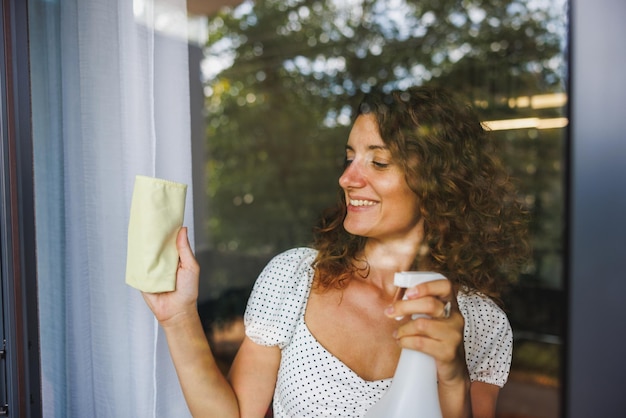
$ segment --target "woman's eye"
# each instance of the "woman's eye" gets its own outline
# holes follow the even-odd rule
[[[374,160],[370,163],[377,169],[383,169],[388,168],[391,164],[386,162],[374,161]],[[344,169],[351,165],[354,160],[351,158],[345,158],[344,161],[343,165]]]

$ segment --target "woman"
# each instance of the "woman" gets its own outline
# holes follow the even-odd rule
[[[176,292],[143,295],[164,329],[188,405],[194,417],[262,417],[273,398],[275,417],[363,416],[389,387],[402,347],[421,351],[435,357],[440,401],[444,417],[494,417],[498,392],[508,377],[513,339],[507,318],[495,302],[504,283],[516,275],[526,253],[524,212],[504,171],[487,150],[487,135],[471,110],[440,89],[419,87],[402,92],[370,95],[362,102],[346,145],[346,167],[338,182],[344,192],[337,207],[326,213],[316,231],[315,249],[297,248],[276,256],[261,274],[250,297],[245,317],[246,335],[227,379],[219,372],[203,332],[196,307],[199,270],[182,229],[177,241],[180,257]],[[408,300],[394,302],[394,272],[409,270],[434,270],[449,278],[415,286],[407,291]],[[427,314],[429,318],[409,319],[413,313]]]

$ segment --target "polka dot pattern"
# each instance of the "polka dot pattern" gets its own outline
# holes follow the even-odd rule
[[[367,410],[381,398],[391,383],[391,379],[372,381],[365,381],[318,343],[305,324],[304,315],[314,273],[311,265],[317,253],[311,248],[296,248],[278,255],[266,266],[256,283],[250,297],[244,318],[247,336],[257,344],[268,346],[280,346],[282,354],[274,396],[274,416],[278,418],[289,417],[363,417]],[[512,349],[512,333],[506,316],[495,303],[483,296],[463,293],[458,296],[459,305],[466,322],[464,333],[467,362],[471,379],[503,386],[507,379]]]
[[[511,364],[513,345],[512,330],[506,315],[498,305],[486,296],[476,294],[458,293],[457,299],[461,313],[465,319],[464,338],[464,346],[466,354],[466,361],[471,381],[479,381],[503,387],[507,380]]]

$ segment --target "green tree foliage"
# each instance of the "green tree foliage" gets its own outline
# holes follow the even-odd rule
[[[260,0],[247,3],[211,18],[207,57],[207,136],[209,155],[207,165],[209,208],[207,230],[214,248],[223,251],[234,250],[251,254],[271,254],[291,246],[308,244],[317,214],[336,199],[344,147],[352,117],[350,110],[371,87],[388,89],[435,82],[463,94],[478,107],[484,119],[536,117],[538,110],[513,104],[512,98],[563,91],[563,33],[565,11],[555,4],[512,0]],[[502,154],[520,180],[523,197],[536,216],[533,226],[538,247],[547,251],[560,251],[562,198],[560,194],[562,130],[519,130],[495,133],[502,139]],[[557,117],[562,109],[541,110],[546,117]]]

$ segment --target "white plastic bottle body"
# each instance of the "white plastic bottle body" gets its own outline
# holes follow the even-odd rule
[[[433,357],[418,351],[407,349],[403,349],[390,387],[381,399],[365,414],[365,418],[442,418],[438,395],[436,368],[435,361]],[[440,274],[429,272],[400,272],[393,278],[396,286],[407,288],[424,282],[446,278]]]

